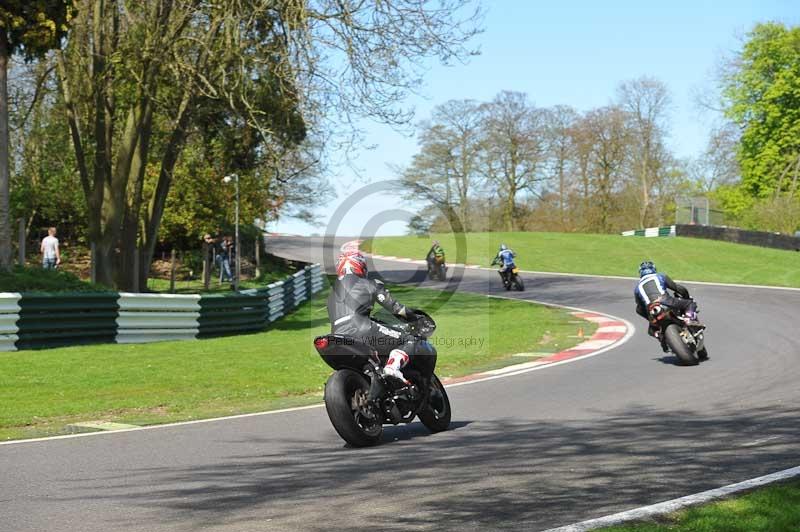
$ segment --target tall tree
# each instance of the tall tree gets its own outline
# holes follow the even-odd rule
[[[779,192],[796,193],[800,182],[800,83],[800,26],[789,27],[780,23],[757,24],[749,34],[741,50],[726,68],[721,80],[722,100],[725,115],[741,128],[741,139],[738,152],[744,191],[754,197],[764,198]]]
[[[419,153],[415,155],[410,166],[402,172],[401,186],[407,191],[412,199],[424,198],[450,213],[451,226],[466,231],[470,230],[470,195],[477,181],[482,147],[481,114],[479,105],[471,100],[452,100],[435,107],[430,120],[421,123],[419,129]]]
[[[486,177],[497,186],[503,200],[503,224],[506,231],[514,230],[518,194],[534,192],[536,185],[544,179],[543,170],[545,155],[544,124],[542,112],[531,104],[524,93],[509,91],[503,91],[492,101],[484,105],[485,115],[485,144],[483,170]]]
[[[464,44],[475,32],[475,13],[464,11],[467,0],[442,0],[435,6],[421,0],[389,0],[375,3],[356,0],[320,0],[305,3],[268,0],[145,0],[81,0],[82,10],[60,64],[61,85],[84,193],[87,199],[90,237],[97,245],[98,281],[130,287],[132,277],[125,268],[138,247],[144,254],[143,269],[149,266],[176,167],[188,137],[206,122],[232,125],[249,133],[253,149],[248,152],[280,182],[308,171],[282,173],[280,169],[315,129],[324,128],[332,118],[367,116],[397,122],[408,118],[397,105],[415,84],[422,59],[431,55],[445,59],[469,54]],[[220,177],[231,170],[253,167],[253,161],[221,157],[216,167]],[[152,186],[145,186],[149,173],[154,175]]]
[[[638,224],[640,228],[645,227],[653,202],[651,195],[664,163],[664,138],[667,128],[666,122],[670,98],[668,89],[664,83],[654,78],[642,77],[621,83],[618,88],[619,105],[627,113],[631,123],[631,139],[633,143],[632,172],[639,184],[640,195],[639,200],[639,217]]]
[[[9,216],[9,183],[10,179],[9,162],[9,123],[7,79],[9,60],[13,53],[21,52],[26,59],[31,59],[41,56],[48,50],[59,46],[61,39],[67,30],[67,24],[72,14],[72,2],[68,0],[5,0],[0,7],[0,269],[8,269],[11,265],[11,230]]]
[[[592,215],[594,222],[593,232],[608,232],[612,230],[611,215],[614,210],[615,192],[618,192],[624,180],[631,132],[630,132],[625,112],[617,106],[608,106],[588,112],[579,124],[588,140],[588,161],[590,178],[587,183],[595,206]]]
[[[690,171],[694,180],[705,194],[712,192],[721,186],[728,186],[736,184],[740,178],[741,172],[737,156],[741,131],[733,123],[727,122],[711,130],[704,152],[692,163]]]
[[[545,118],[545,128],[547,141],[548,163],[550,177],[553,181],[558,192],[558,204],[560,228],[564,231],[568,230],[567,213],[570,175],[576,159],[576,145],[573,132],[579,115],[572,107],[564,105],[558,105],[546,111]]]

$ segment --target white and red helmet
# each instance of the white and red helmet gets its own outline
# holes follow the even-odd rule
[[[353,250],[342,253],[338,258],[336,266],[337,276],[341,279],[344,275],[351,274],[361,277],[366,277],[367,273],[367,262],[365,256],[359,251]]]

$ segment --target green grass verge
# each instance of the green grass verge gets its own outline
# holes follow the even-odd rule
[[[313,350],[313,336],[329,331],[324,292],[262,333],[207,340],[130,345],[102,345],[0,353],[0,439],[14,439],[64,433],[66,425],[81,421],[103,420],[141,425],[222,416],[320,402],[325,380],[331,371]],[[575,323],[575,319],[565,311],[522,302],[457,293],[433,315],[439,327],[433,339],[439,351],[438,375],[455,376],[530,360],[510,355],[522,352],[553,352],[572,346],[580,340],[571,337],[580,325],[589,336],[593,329],[588,322]],[[425,308],[439,291],[398,287],[392,290],[405,304]],[[470,338],[474,345],[464,345]]]
[[[645,259],[654,260],[660,271],[668,272],[673,278],[687,280],[800,287],[800,254],[796,252],[691,238],[650,238],[609,235],[519,232],[515,233],[471,233],[466,235],[465,242],[466,263],[488,266],[501,243],[508,244],[518,255],[518,265],[523,269],[538,271],[606,275],[635,276],[640,262]],[[379,254],[423,259],[430,246],[431,238],[440,240],[446,251],[449,262],[456,262],[456,242],[453,234],[434,234],[430,238],[413,236],[395,237],[380,237],[365,243],[365,248]]]
[[[176,280],[175,285],[175,293],[230,293],[232,290],[232,285],[230,281],[221,284],[217,275],[211,279],[208,291],[204,289],[202,279]],[[277,281],[283,280],[297,270],[266,272],[256,279],[243,279],[240,284],[240,290],[265,288],[267,285]],[[150,278],[147,282],[147,290],[153,292],[170,293],[170,279],[154,278]]]
[[[685,532],[786,532],[800,530],[800,480],[763,488],[741,496],[706,505],[696,507],[671,514],[655,522],[641,522],[600,529],[606,532],[660,532],[664,531]]]

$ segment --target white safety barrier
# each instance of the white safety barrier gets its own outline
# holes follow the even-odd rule
[[[201,295],[147,294],[121,292],[118,300],[119,310],[117,321],[117,343],[142,343],[159,341],[192,339],[196,338],[199,331],[200,303]]]
[[[0,294],[0,351],[16,351],[17,349],[15,344],[18,339],[17,333],[18,331],[17,321],[19,320],[19,313],[20,309],[19,302],[22,294],[16,293],[4,292]]]

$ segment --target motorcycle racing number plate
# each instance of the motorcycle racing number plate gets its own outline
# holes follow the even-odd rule
[[[516,274],[520,271],[519,270],[517,267],[514,267],[512,270],[513,273]]]

